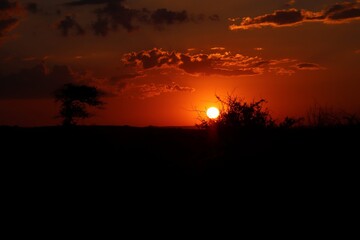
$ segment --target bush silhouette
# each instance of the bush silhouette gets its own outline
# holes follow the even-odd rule
[[[349,126],[347,127],[356,126],[360,126],[360,114],[355,112],[356,113],[349,113],[342,110],[337,110],[331,107],[321,106],[316,104],[309,108],[306,116],[309,127],[323,128],[330,127],[334,127]]]
[[[78,119],[82,119],[89,118],[91,115],[87,109],[88,106],[97,107],[101,107],[104,103],[99,98],[105,94],[99,90],[95,87],[84,85],[78,85],[70,83],[64,85],[59,89],[55,91],[55,102],[61,102],[60,115],[63,119],[62,124],[63,126],[67,126],[76,125]]]
[[[221,107],[220,114],[218,118],[214,120],[205,118],[200,118],[200,124],[197,124],[198,127],[203,128],[208,128],[214,126],[218,128],[246,128],[250,129],[257,128],[263,128],[274,127],[275,123],[270,114],[268,110],[264,107],[265,99],[261,99],[257,101],[253,100],[253,101],[249,103],[235,96],[228,95],[225,100],[218,96],[216,96],[217,100],[221,103]]]

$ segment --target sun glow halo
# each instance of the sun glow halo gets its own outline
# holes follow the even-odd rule
[[[206,113],[209,118],[212,119],[216,119],[219,115],[220,113],[218,108],[214,107],[209,107],[211,108],[208,108]]]

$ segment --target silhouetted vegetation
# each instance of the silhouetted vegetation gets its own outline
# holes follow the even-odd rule
[[[320,179],[321,189],[324,181],[336,177],[351,182],[356,182],[351,178],[358,175],[350,171],[357,170],[357,161],[360,157],[358,152],[360,128],[357,115],[346,115],[341,124],[348,127],[306,127],[302,119],[286,118],[279,123],[274,120],[265,105],[266,101],[262,99],[248,103],[242,99],[228,95],[226,99],[218,98],[222,106],[219,118],[215,120],[203,118],[197,128],[109,126],[79,126],[75,128],[51,127],[28,128],[14,127],[1,127],[0,132],[2,138],[7,140],[2,143],[3,154],[10,158],[4,158],[3,162],[12,166],[11,174],[22,180],[21,184],[40,175],[40,182],[48,184],[47,188],[52,188],[55,183],[67,180],[76,191],[83,188],[83,184],[91,179],[88,185],[91,190],[95,186],[103,187],[111,186],[111,191],[117,192],[121,183],[137,190],[145,185],[153,187],[161,184],[168,185],[166,189],[172,189],[174,181],[182,184],[188,180],[190,188],[198,180],[202,183],[210,183],[211,188],[223,181],[228,185],[234,182],[232,190],[241,191],[242,186],[253,186],[256,191],[261,187],[269,183],[271,189],[279,184],[288,184],[285,189],[291,189],[299,182],[308,181],[311,188]],[[88,117],[85,106],[101,106],[100,95],[95,88],[80,87],[85,93],[79,97],[78,88],[74,90],[72,85],[67,85],[56,93],[57,98],[62,104],[62,115],[65,124],[73,124],[78,117]],[[311,116],[320,123],[325,121],[323,117],[326,111],[313,111]],[[330,126],[329,124],[316,124],[316,126]],[[201,189],[204,185],[197,185],[196,190]]]
[[[337,111],[330,107],[323,107],[316,104],[314,106],[310,107],[307,113],[307,118],[308,126],[318,128],[330,127],[349,126],[359,126],[360,124],[360,118],[359,114],[355,113],[348,113],[344,111]]]
[[[200,123],[195,126],[203,129],[207,129],[211,127],[216,128],[219,130],[226,129],[230,130],[241,129],[263,129],[279,127],[284,128],[290,128],[294,126],[299,124],[302,120],[302,118],[297,119],[295,118],[286,117],[283,122],[277,123],[272,117],[268,109],[263,105],[268,102],[264,99],[261,99],[257,101],[248,102],[236,96],[227,95],[226,99],[216,96],[221,105],[220,114],[217,119],[211,119],[201,116],[199,118]]]
[[[219,118],[211,119],[205,116],[204,112],[198,111],[199,114],[198,119],[200,123],[196,124],[197,127],[201,129],[216,129],[217,131],[221,131],[225,130],[232,131],[241,129],[246,130],[273,129],[278,128],[284,129],[295,128],[322,128],[345,127],[356,127],[360,126],[360,114],[356,113],[350,113],[343,111],[337,111],[330,107],[322,107],[316,104],[307,110],[306,118],[302,117],[295,118],[293,117],[286,117],[281,121],[274,120],[269,111],[265,106],[267,102],[264,98],[257,101],[246,102],[245,100],[237,96],[227,95],[225,99],[218,96],[215,96],[221,106]]]
[[[78,119],[82,119],[89,118],[91,115],[87,109],[87,107],[100,107],[105,103],[99,99],[105,94],[99,90],[95,87],[84,85],[66,84],[56,91],[54,95],[56,101],[61,103],[60,115],[63,119],[62,124],[64,126],[69,126],[76,125]]]

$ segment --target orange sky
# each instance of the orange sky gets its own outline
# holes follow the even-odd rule
[[[146,126],[151,125],[165,126],[196,125],[199,111],[204,111],[208,106],[217,105],[215,95],[224,96],[234,94],[249,101],[263,98],[268,101],[267,105],[274,118],[304,116],[309,108],[315,104],[351,112],[360,112],[360,1],[304,0],[289,1],[285,0],[236,0],[220,1],[185,0],[173,1],[151,0],[44,0],[16,1],[0,0],[0,125],[38,126],[60,124],[61,120],[55,117],[59,108],[53,101],[52,92],[63,84],[71,82],[94,85],[107,92],[105,109],[94,111],[95,116],[82,122],[84,124],[98,124]]]

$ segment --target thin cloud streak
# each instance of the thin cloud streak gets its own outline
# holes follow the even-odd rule
[[[323,70],[324,68],[317,64],[311,63],[298,63],[296,66],[297,69],[302,70]]]
[[[181,93],[179,92],[187,93],[191,93],[195,91],[195,89],[190,87],[182,86],[179,85],[175,83],[169,84],[161,84],[149,83],[151,84],[147,84],[137,85],[139,86],[134,85],[133,87],[129,87],[128,91],[132,91],[136,90],[140,93],[139,94],[137,94],[138,98],[143,99],[158,96],[165,93]]]

